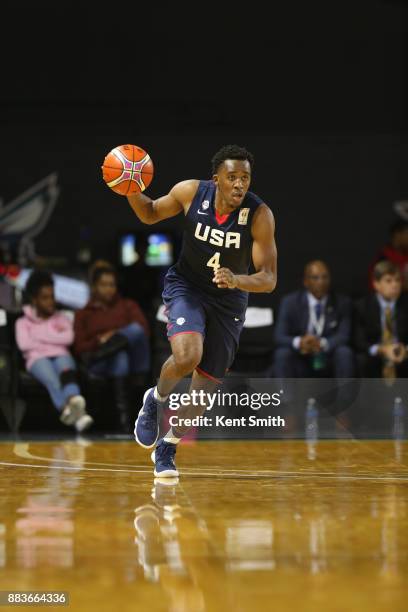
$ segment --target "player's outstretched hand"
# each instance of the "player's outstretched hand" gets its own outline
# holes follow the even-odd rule
[[[237,287],[237,279],[230,269],[226,268],[220,268],[215,271],[213,281],[217,286],[219,288],[224,288],[233,289]]]

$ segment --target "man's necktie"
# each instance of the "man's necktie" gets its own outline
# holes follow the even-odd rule
[[[320,325],[320,320],[322,313],[322,306],[321,302],[317,302],[314,306],[315,311],[316,323],[314,331],[316,335],[321,336],[323,331]],[[314,370],[320,370],[325,367],[326,363],[325,357],[322,351],[313,355],[312,360],[312,366]]]
[[[393,329],[392,312],[390,306],[386,306],[384,313],[384,323],[382,333],[382,343],[386,345],[391,345],[393,342]],[[396,371],[395,364],[391,361],[385,360],[383,364],[382,373],[383,377],[391,383],[395,380],[396,376]]]

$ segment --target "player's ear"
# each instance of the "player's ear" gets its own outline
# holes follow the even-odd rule
[[[215,174],[213,176],[213,181],[217,186],[218,182],[218,176],[219,175]]]

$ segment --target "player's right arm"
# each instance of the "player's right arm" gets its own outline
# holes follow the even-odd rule
[[[182,212],[186,214],[198,188],[199,180],[187,180],[178,183],[173,187],[167,195],[161,197],[156,200],[152,200],[147,196],[142,193],[135,194],[127,196],[130,205],[137,216],[142,222],[150,225],[175,216]]]

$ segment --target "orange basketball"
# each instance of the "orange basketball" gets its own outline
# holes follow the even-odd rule
[[[153,178],[154,172],[153,163],[146,151],[135,145],[120,145],[111,150],[105,158],[102,167],[103,179],[110,188],[117,193],[125,196],[144,191],[150,184]]]

